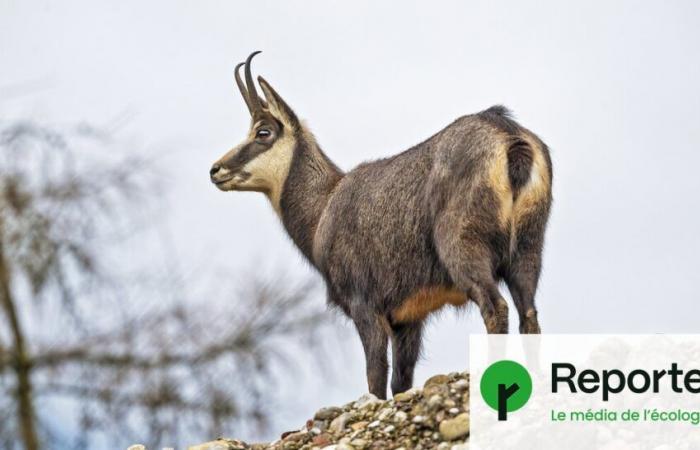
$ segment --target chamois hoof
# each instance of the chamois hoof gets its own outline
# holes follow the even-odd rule
[[[541,334],[541,330],[537,318],[537,312],[534,310],[528,310],[526,314],[525,319],[521,322],[520,326],[520,330],[521,334]]]
[[[489,334],[508,334],[508,318],[507,313],[504,315],[497,313],[485,320],[486,329]]]

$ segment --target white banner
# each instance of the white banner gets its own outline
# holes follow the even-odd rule
[[[470,404],[471,426],[470,444],[472,449],[537,449],[541,450],[638,449],[700,449],[700,335],[470,335]]]

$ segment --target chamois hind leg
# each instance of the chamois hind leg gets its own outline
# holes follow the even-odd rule
[[[466,293],[470,300],[474,301],[479,307],[488,333],[504,334],[508,333],[508,306],[498,289],[494,274],[491,251],[485,243],[478,237],[479,233],[459,226],[459,222],[447,218],[438,222],[435,233],[435,242],[439,256],[446,268],[456,287]]]
[[[534,298],[537,289],[541,268],[541,264],[544,228],[544,224],[540,218],[542,216],[546,217],[546,214],[533,214],[522,222],[518,229],[516,243],[511,262],[506,270],[505,279],[518,312],[520,323],[520,332],[526,334],[539,334],[541,330],[538,321]]]
[[[392,324],[392,362],[393,370],[391,382],[391,388],[394,395],[407,390],[412,387],[415,366],[421,351],[422,327],[422,322]]]
[[[363,346],[366,362],[366,372],[369,392],[381,399],[386,399],[388,376],[388,360],[387,356],[388,342],[387,330],[388,326],[386,319],[373,311],[368,303],[355,299],[350,306],[350,315],[356,327]]]
[[[539,252],[530,252],[516,255],[510,266],[505,278],[518,313],[520,322],[519,328],[521,333],[526,334],[539,334],[541,330],[538,321],[534,299],[539,277],[541,262],[541,256]]]

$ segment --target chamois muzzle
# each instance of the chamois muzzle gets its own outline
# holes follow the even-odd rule
[[[226,165],[219,161],[219,162],[214,163],[209,172],[211,182],[217,186],[217,187],[222,188],[234,182],[232,181],[237,177],[237,173],[233,171],[226,167]]]
[[[222,168],[221,164],[217,162],[211,168],[209,172],[210,176],[211,182],[218,185],[218,184],[223,183],[230,180],[232,177],[228,170]]]

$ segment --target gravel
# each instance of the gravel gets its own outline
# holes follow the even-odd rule
[[[340,407],[326,407],[319,410],[301,429],[285,433],[276,441],[269,443],[250,444],[234,439],[221,439],[192,447],[188,450],[410,450],[426,450],[430,449],[449,450],[466,450],[469,433],[469,375],[465,372],[446,375],[437,375],[427,380],[422,389],[414,388],[387,401],[381,400],[370,394],[365,394],[356,401]]]

